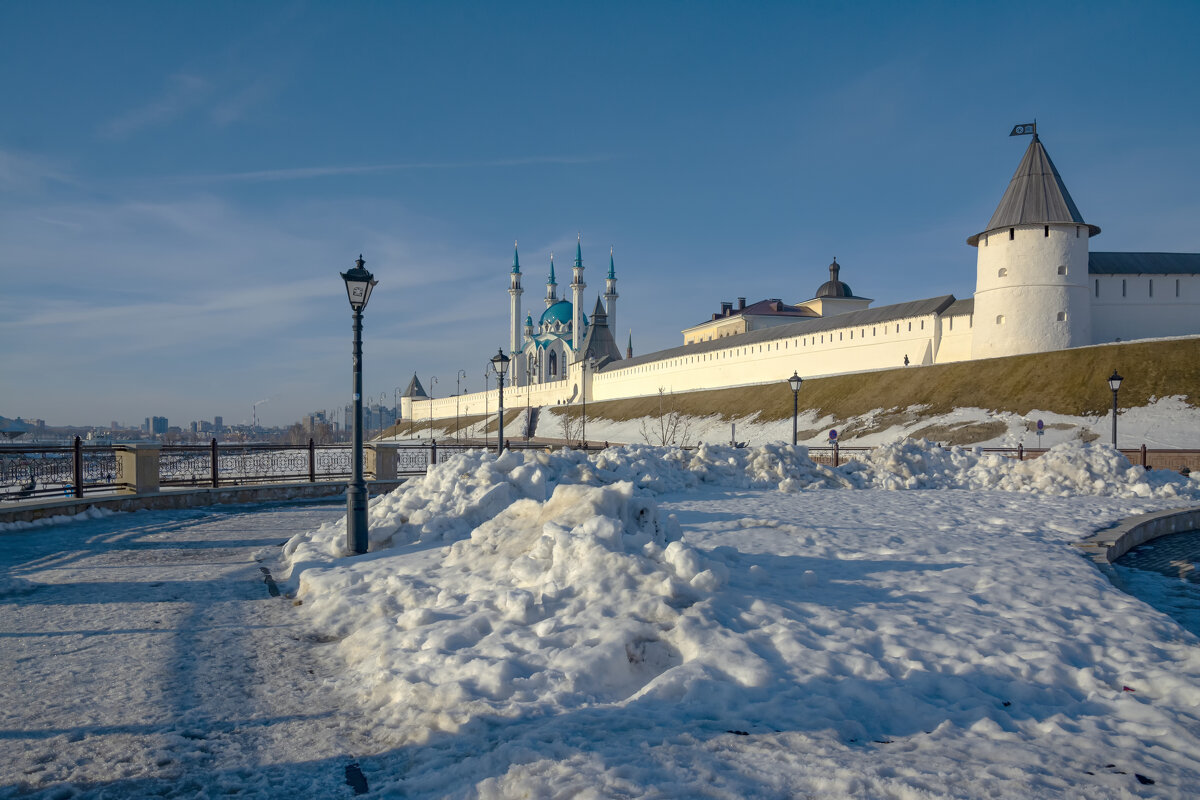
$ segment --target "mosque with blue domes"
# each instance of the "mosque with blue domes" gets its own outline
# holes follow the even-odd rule
[[[623,357],[613,335],[618,295],[612,249],[603,297],[598,296],[590,318],[583,311],[585,282],[581,237],[578,237],[570,286],[571,300],[559,298],[552,253],[544,301],[545,307],[535,323],[532,313],[522,318],[521,297],[523,293],[519,253],[514,245],[514,260],[510,275],[510,352],[514,361],[511,370],[515,386],[536,385],[560,381],[567,377],[572,363],[587,363],[591,369],[601,369]],[[631,343],[625,357],[632,357]]]

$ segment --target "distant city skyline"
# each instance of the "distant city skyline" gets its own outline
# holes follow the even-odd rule
[[[0,118],[0,416],[95,426],[163,414],[177,425],[221,415],[230,424],[288,425],[317,410],[343,409],[350,396],[351,318],[340,277],[361,252],[379,282],[364,316],[364,395],[390,404],[415,373],[438,397],[455,393],[455,372],[467,370],[466,391],[482,390],[487,359],[508,342],[508,278],[514,238],[519,241],[527,308],[537,309],[552,251],[567,265],[581,233],[589,309],[601,291],[612,245],[621,298],[620,344],[631,330],[636,355],[682,343],[680,331],[705,319],[725,299],[810,298],[836,255],[844,281],[879,305],[945,293],[972,296],[976,252],[964,240],[984,228],[1028,141],[1006,133],[1033,119],[1086,220],[1104,229],[1093,249],[1200,251],[1200,111],[1192,101],[1200,74],[1191,40],[1200,20],[1197,4],[863,4],[732,3],[564,5],[215,4],[6,4],[0,7],[0,85],[9,111]]]

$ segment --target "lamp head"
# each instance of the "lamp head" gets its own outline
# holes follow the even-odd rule
[[[502,349],[498,349],[497,355],[492,358],[491,362],[496,374],[502,377],[506,374],[509,364],[510,358],[503,353]]]
[[[1124,378],[1119,375],[1115,368],[1113,374],[1108,379],[1109,388],[1114,392],[1118,391]]]
[[[797,372],[794,372],[793,376],[789,377],[788,382],[793,392],[798,392],[801,387],[803,379],[799,376]]]
[[[366,306],[372,291],[377,282],[371,273],[365,269],[365,262],[361,256],[355,261],[355,267],[340,275],[345,282],[350,304],[354,312],[361,312]]]

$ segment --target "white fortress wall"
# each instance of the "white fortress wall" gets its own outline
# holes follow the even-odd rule
[[[411,419],[418,423],[423,420],[453,419],[457,415],[461,417],[495,414],[498,409],[499,391],[494,388],[484,392],[474,392],[456,396],[438,397],[431,400],[405,398],[402,404],[402,419]],[[562,400],[578,394],[578,380],[565,379],[531,386],[504,387],[504,402],[506,410],[523,409],[528,405],[535,406],[555,405]]]
[[[1092,334],[1095,343],[1196,334],[1200,329],[1200,275],[1176,274],[1091,274],[1090,279]]]
[[[658,394],[660,388],[668,392],[680,392],[785,381],[795,371],[805,379],[842,373],[902,367],[906,354],[912,366],[934,363],[935,339],[938,319],[936,314],[900,318],[869,325],[857,325],[738,346],[736,336],[725,339],[732,346],[688,354],[685,348],[681,354],[624,367],[617,363],[594,375],[590,400],[601,401]]]
[[[938,318],[939,341],[935,356],[935,363],[948,363],[971,360],[973,326],[973,313],[957,314],[946,313]]]

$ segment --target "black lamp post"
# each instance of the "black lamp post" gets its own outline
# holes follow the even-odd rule
[[[355,554],[365,553],[368,547],[367,492],[363,475],[362,347],[362,313],[377,282],[371,273],[365,269],[361,253],[353,269],[340,274],[346,285],[349,301],[353,311],[353,399],[354,403],[353,424],[353,464],[352,479],[347,489],[347,501],[348,507],[346,549]]]
[[[437,384],[437,376],[431,376],[430,381],[430,391],[429,400],[430,404],[429,415],[429,430],[432,444],[434,442],[433,427],[433,407],[434,391],[433,387]]]
[[[499,405],[497,445],[496,452],[499,457],[503,451],[503,438],[504,416],[503,392],[504,380],[511,359],[503,353],[502,349],[498,349],[498,354],[491,359],[492,367],[497,375],[499,394],[498,407]]]
[[[802,378],[798,375],[798,371],[794,373],[788,380],[794,397],[793,408],[793,438],[792,445],[798,444],[798,430],[797,426],[798,410],[798,393],[802,384]]]
[[[1113,374],[1108,379],[1108,383],[1113,395],[1112,418],[1112,444],[1115,449],[1117,446],[1117,426],[1118,392],[1123,379],[1114,368]]]

